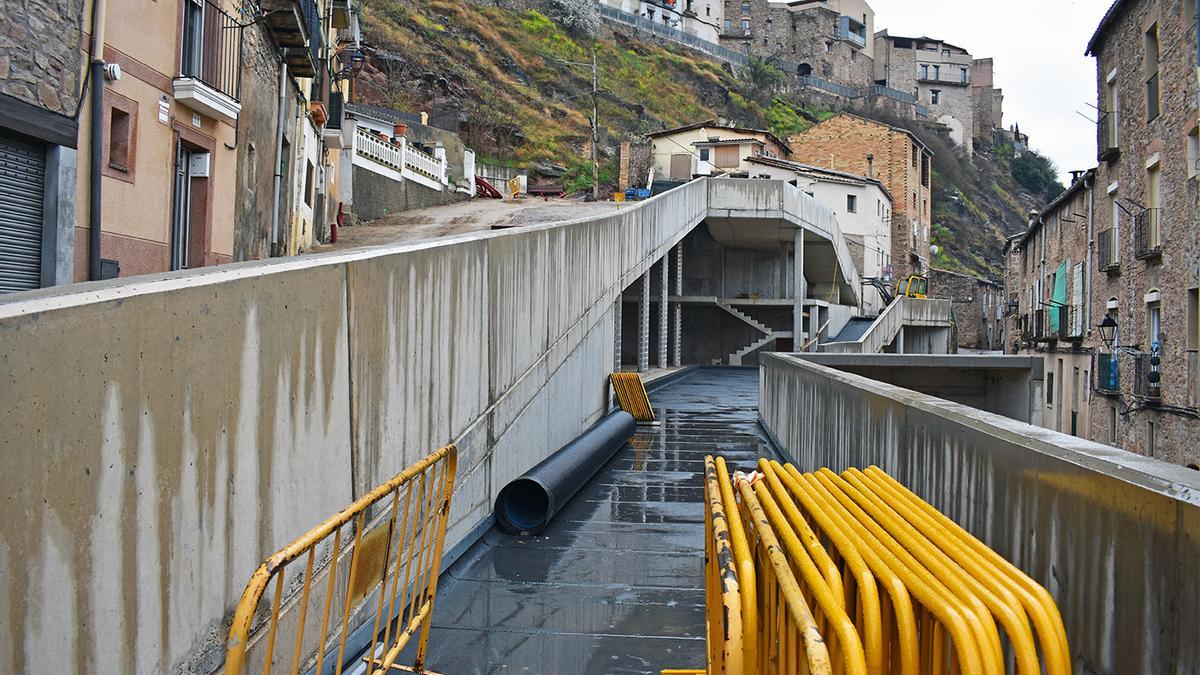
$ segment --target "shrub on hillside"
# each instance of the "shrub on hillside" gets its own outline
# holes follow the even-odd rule
[[[1058,197],[1065,189],[1058,181],[1058,173],[1057,168],[1051,160],[1032,151],[1027,151],[1012,161],[1012,176],[1022,187],[1036,195],[1041,196],[1048,203]]]
[[[576,0],[543,0],[546,15],[561,26],[574,37],[587,37],[594,36],[599,29],[600,21],[598,2],[580,2]]]

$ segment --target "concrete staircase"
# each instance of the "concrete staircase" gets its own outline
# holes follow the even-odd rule
[[[764,347],[779,338],[789,338],[793,335],[792,331],[776,331],[728,303],[718,301],[716,305],[761,333],[760,337],[744,347],[729,355],[728,360],[730,365],[739,366],[743,364],[743,359],[755,351]]]
[[[902,297],[894,300],[865,331],[850,340],[826,342],[818,346],[820,351],[835,353],[882,353],[891,345],[896,353],[928,353],[923,350],[915,352],[906,351],[903,340],[903,332],[906,327],[920,328],[949,329],[952,325],[950,300],[920,299]],[[943,351],[934,351],[930,353],[946,353]]]

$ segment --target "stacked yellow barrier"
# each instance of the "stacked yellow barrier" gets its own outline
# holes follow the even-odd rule
[[[706,559],[708,598],[709,673],[801,673],[933,675],[968,673],[973,674],[1070,675],[1070,657],[1061,616],[1047,590],[877,467],[835,473],[827,469],[802,474],[793,466],[760,459],[755,474],[730,476],[722,459],[706,458]]]
[[[640,376],[636,373],[616,372],[610,374],[610,380],[620,408],[629,413],[638,421],[655,422],[655,415],[643,383]]]

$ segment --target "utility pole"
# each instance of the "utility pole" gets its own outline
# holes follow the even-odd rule
[[[598,143],[599,139],[598,120],[598,69],[597,50],[593,45],[592,54],[593,87],[592,92],[593,103],[592,126],[592,144],[593,201],[599,201],[598,166]]]
[[[598,153],[599,131],[599,77],[597,49],[593,45],[591,63],[568,61],[559,59],[558,62],[568,65],[582,67],[590,67],[592,71],[592,91],[593,109],[591,117],[592,159],[592,166],[593,182],[592,197],[595,202],[599,200],[599,182],[598,173],[599,157]]]

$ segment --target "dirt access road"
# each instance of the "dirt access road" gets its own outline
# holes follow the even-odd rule
[[[570,220],[584,217],[614,213],[630,208],[632,204],[611,202],[584,202],[580,200],[528,198],[515,203],[499,200],[475,199],[446,206],[407,211],[339,230],[339,241],[335,244],[326,244],[315,247],[310,251],[318,252],[401,243],[410,243],[488,230],[498,227],[515,227]]]

